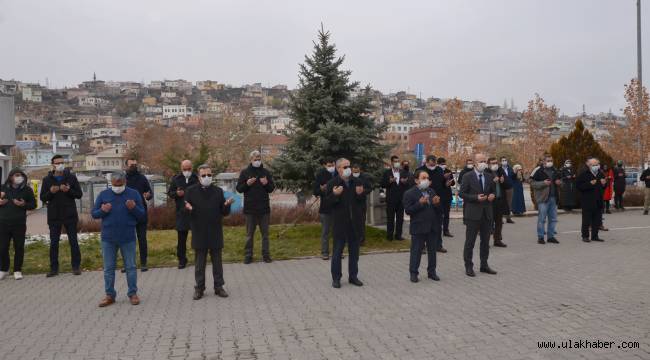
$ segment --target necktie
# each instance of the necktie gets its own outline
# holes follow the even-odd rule
[[[481,189],[481,190],[482,195],[485,191],[484,188],[483,179],[483,175],[481,174],[479,174],[479,181]]]

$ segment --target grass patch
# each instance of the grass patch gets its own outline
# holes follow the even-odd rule
[[[272,225],[270,231],[270,244],[272,257],[276,260],[282,260],[312,256],[320,256],[320,224],[303,224],[290,228],[284,232],[282,238],[278,238],[279,233],[285,228],[281,225]],[[177,240],[177,233],[173,230],[157,230],[148,232],[148,267],[164,267],[177,266],[176,250]],[[25,252],[25,262],[22,271],[27,274],[46,273],[49,269],[49,245],[38,242],[27,246]],[[245,227],[224,227],[225,246],[223,252],[223,262],[238,262],[243,261],[245,240]],[[372,227],[367,227],[366,240],[366,245],[360,249],[362,253],[391,250],[408,250],[410,243],[398,241],[386,242],[386,232]],[[80,244],[82,259],[81,268],[86,271],[102,270],[102,261],[100,241],[98,237],[94,236]],[[70,261],[70,250],[69,245],[66,241],[60,243],[59,256],[60,272],[71,272]],[[261,260],[261,237],[257,230],[254,247],[254,254],[255,260]],[[188,258],[193,264],[194,254],[191,248],[191,234],[188,243]]]

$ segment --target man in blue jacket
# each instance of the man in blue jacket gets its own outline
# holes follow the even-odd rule
[[[115,303],[116,293],[114,286],[117,255],[118,248],[122,254],[128,286],[128,296],[132,305],[138,305],[140,301],[137,295],[137,275],[135,258],[136,254],[136,225],[146,217],[141,195],[136,190],[126,187],[126,174],[121,172],[111,174],[111,188],[101,192],[97,198],[91,216],[102,221],[101,236],[101,243],[104,267],[105,297],[100,303],[99,307],[105,307]]]

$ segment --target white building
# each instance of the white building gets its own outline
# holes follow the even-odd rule
[[[163,92],[165,91],[161,92],[161,98],[174,98],[176,97],[176,93],[174,92]]]
[[[96,153],[88,154],[85,160],[85,169],[88,171],[104,171],[102,172],[120,171],[123,167],[123,161],[126,151],[126,146],[119,144],[121,145],[114,145],[107,149]]]
[[[254,116],[254,117],[259,118],[274,117],[278,117],[280,115],[280,111],[266,106],[261,106],[259,107],[253,107],[252,111]]]
[[[145,109],[145,113],[150,114],[162,114],[163,112],[163,107],[159,106],[146,106]]]
[[[38,103],[42,102],[42,90],[35,87],[23,87],[22,90],[22,101],[38,102]]]
[[[105,99],[94,97],[80,97],[79,100],[79,106],[86,107],[95,107],[100,106],[98,107],[106,106],[110,104],[110,101],[109,101]]]
[[[193,109],[184,105],[165,105],[162,107],[163,111],[162,113],[164,119],[184,116],[193,116]]]
[[[99,138],[104,137],[120,137],[121,133],[120,129],[114,128],[93,128],[85,132],[85,134],[86,138],[91,139]]]

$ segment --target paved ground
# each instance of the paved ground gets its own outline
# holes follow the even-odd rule
[[[462,224],[454,220],[452,230],[458,236],[444,243],[450,252],[439,257],[440,282],[423,281],[414,285],[407,280],[408,253],[384,254],[361,256],[360,277],[367,285],[358,289],[346,283],[340,291],[330,288],[328,262],[315,259],[249,265],[235,264],[225,266],[226,286],[232,297],[220,300],[212,294],[200,301],[192,301],[193,270],[155,269],[139,276],[143,304],[134,308],[126,302],[123,275],[118,280],[119,303],[103,310],[95,307],[102,295],[102,276],[100,272],[86,273],[77,278],[67,274],[51,280],[42,276],[28,276],[23,281],[3,280],[0,284],[0,359],[405,359],[650,359],[650,218],[641,216],[639,210],[609,216],[606,224],[612,228],[634,228],[614,230],[603,234],[607,242],[585,244],[578,240],[577,227],[579,215],[562,215],[559,228],[561,245],[539,245],[535,242],[533,218],[519,218],[516,225],[505,225],[506,249],[492,249],[491,264],[500,273],[496,276],[480,274],[475,278],[465,277],[461,260]],[[615,341],[614,349],[538,349],[538,341]],[[640,349],[629,350],[617,349],[621,341],[639,342]]]

